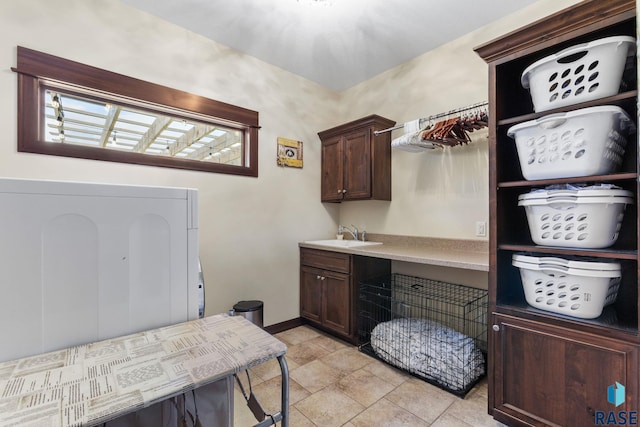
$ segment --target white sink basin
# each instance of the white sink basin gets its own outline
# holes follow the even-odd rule
[[[376,245],[380,245],[383,243],[377,242],[353,240],[342,240],[334,239],[332,240],[320,240],[306,241],[305,243],[317,245],[333,247],[350,248],[368,246]]]

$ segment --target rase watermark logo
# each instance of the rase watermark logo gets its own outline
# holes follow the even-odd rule
[[[625,387],[617,381],[614,385],[610,385],[607,390],[607,398],[609,403],[613,404],[617,407],[624,403],[625,399]]]
[[[600,426],[634,426],[638,425],[638,411],[595,411],[595,425]],[[616,408],[625,402],[625,386],[616,381],[615,384],[608,386],[607,391],[607,400],[610,404],[615,405]]]

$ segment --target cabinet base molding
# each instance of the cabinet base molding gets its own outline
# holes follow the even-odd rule
[[[301,326],[305,324],[304,320],[300,317],[292,319],[286,321],[271,325],[264,328],[265,331],[273,335],[282,332]]]

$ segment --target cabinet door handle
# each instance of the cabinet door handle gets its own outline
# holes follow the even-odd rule
[[[346,188],[345,190],[344,188],[342,191],[343,194],[347,192]]]
[[[499,332],[500,330],[500,326],[497,324],[495,324],[492,326],[492,330],[496,332]]]
[[[339,188],[337,191],[338,194],[341,194],[342,192],[341,188],[340,190]]]
[[[317,274],[316,279],[320,280],[322,278],[320,277],[322,276],[318,275]]]
[[[324,281],[326,278],[327,277],[321,276],[320,280]]]

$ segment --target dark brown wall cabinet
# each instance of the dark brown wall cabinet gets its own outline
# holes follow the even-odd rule
[[[375,131],[389,128],[395,125],[395,122],[376,115],[373,115],[332,128],[318,133],[322,143],[321,192],[321,201],[326,202],[339,202],[349,200],[391,200],[391,160],[390,131],[375,136]]]
[[[384,275],[390,274],[390,261],[335,252],[304,248],[300,248],[300,316],[313,325],[353,343],[357,345],[357,322],[358,284],[363,280]]]
[[[535,112],[528,90],[522,87],[520,80],[523,71],[532,63],[572,46],[611,36],[636,36],[636,6],[633,0],[586,0],[477,48],[476,52],[489,64],[489,79],[490,268],[489,275],[489,412],[498,420],[510,426],[577,426],[596,425],[597,412],[640,411],[638,356],[640,341],[638,322],[638,158],[636,133],[629,137],[624,161],[619,171],[610,174],[574,178],[527,180],[522,175],[514,141],[506,133],[511,126],[554,113],[567,112],[599,105],[619,106],[637,123],[637,69],[635,56],[627,62],[625,84],[617,95],[541,112]],[[610,183],[633,193],[636,205],[627,207],[616,244],[604,249],[583,249],[534,245],[531,239],[524,208],[518,206],[518,196],[536,188],[569,183],[585,184]],[[515,253],[533,253],[537,256],[545,256],[621,263],[622,279],[616,302],[606,308],[601,317],[586,320],[538,309],[527,304],[519,271],[511,262]],[[607,400],[608,387],[617,382],[625,386],[625,400],[618,408]]]

